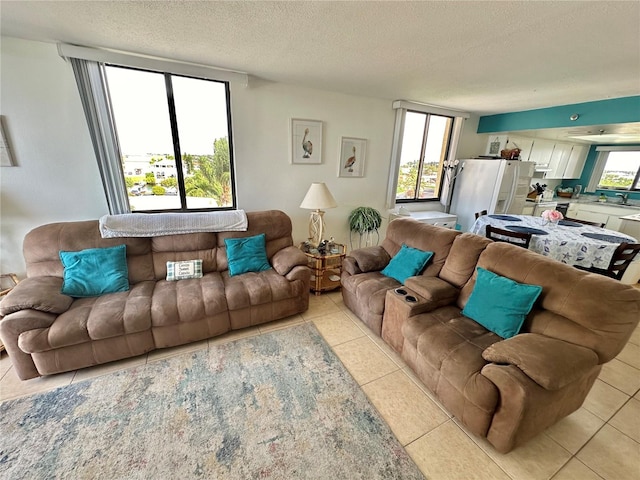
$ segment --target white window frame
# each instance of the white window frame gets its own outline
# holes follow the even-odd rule
[[[393,139],[386,202],[386,209],[394,209],[396,205],[396,195],[401,159],[405,117],[408,111],[414,111],[429,114],[453,117],[453,123],[451,132],[450,143],[445,164],[454,162],[456,157],[458,145],[463,125],[465,119],[470,117],[469,113],[443,108],[437,106],[402,100],[396,100],[392,105],[396,112],[396,118]],[[442,175],[439,202],[447,209],[450,202],[450,180],[446,175]]]
[[[608,158],[610,152],[617,151],[640,151],[640,145],[634,146],[597,146],[596,150],[598,154],[590,179],[585,192],[594,192],[597,190],[603,190],[603,188],[599,187],[599,183],[605,168]],[[637,192],[637,189],[624,190],[624,191]],[[638,178],[638,171],[635,178]]]
[[[103,68],[105,64],[217,81],[238,83],[242,86],[248,86],[248,75],[242,72],[238,72],[201,65],[104,49],[99,49],[58,43],[58,51],[60,56],[69,61],[73,67],[99,168],[110,214],[131,213],[121,160],[120,149],[107,91]],[[232,126],[229,124],[229,149],[233,148],[232,137]],[[232,174],[233,190],[238,191]],[[183,211],[197,211],[198,209],[187,208]],[[234,209],[238,198],[234,193]],[[229,97],[227,107],[230,115]]]

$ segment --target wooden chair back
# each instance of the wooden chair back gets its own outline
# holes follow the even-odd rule
[[[604,228],[605,224],[606,223],[592,222],[588,221],[574,218],[566,217],[564,217],[565,220],[582,224],[595,226],[600,228]]]
[[[613,255],[609,265],[607,269],[602,269],[594,267],[585,267],[575,266],[582,270],[607,276],[614,279],[621,280],[627,268],[640,251],[640,244],[621,243],[617,248]]]
[[[494,241],[511,243],[528,249],[531,240],[532,234],[528,233],[524,233],[501,229],[487,224],[486,229],[486,237]]]
[[[475,212],[475,218],[476,220],[481,216],[489,214],[487,210],[483,210],[479,212]]]

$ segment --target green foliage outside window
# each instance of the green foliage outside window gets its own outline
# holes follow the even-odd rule
[[[439,164],[435,163],[425,163],[423,167],[422,178],[419,195],[416,192],[416,184],[417,186],[419,160],[403,164],[400,169],[396,194],[397,199],[429,198],[435,196],[436,185],[436,181],[438,177],[439,169]]]
[[[629,172],[629,175],[620,175],[620,172],[614,172],[610,173],[605,173],[599,182],[599,186],[608,188],[617,189],[628,189],[631,187],[633,180],[633,172]]]
[[[214,198],[219,206],[230,206],[232,201],[230,162],[228,139],[226,137],[214,140],[214,155],[193,155],[187,154],[183,155],[183,162],[186,170],[185,187],[187,196],[198,197]]]

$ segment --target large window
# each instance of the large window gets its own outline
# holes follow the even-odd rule
[[[627,190],[640,190],[640,146],[635,150],[613,151],[601,151],[598,161],[602,166],[602,172],[599,177],[597,188],[602,189]]]
[[[386,203],[387,208],[392,209],[399,203],[439,201],[447,212],[449,208],[451,195],[451,169],[456,163],[457,147],[465,118],[469,118],[469,113],[403,100],[393,101],[393,107],[396,112]]]
[[[132,211],[202,210],[235,207],[235,200],[229,107],[229,83],[114,66],[105,66],[105,78],[120,149],[123,176]]]
[[[443,166],[446,159],[453,125],[453,118],[449,117],[418,112],[408,111],[405,116],[404,128],[396,194],[396,202],[402,202],[438,199],[440,195]]]

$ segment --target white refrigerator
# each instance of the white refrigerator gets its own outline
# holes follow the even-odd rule
[[[454,181],[450,212],[456,215],[463,231],[469,231],[475,221],[475,213],[486,209],[489,214],[522,214],[535,170],[535,163],[512,160],[490,159],[466,159],[460,160]]]

